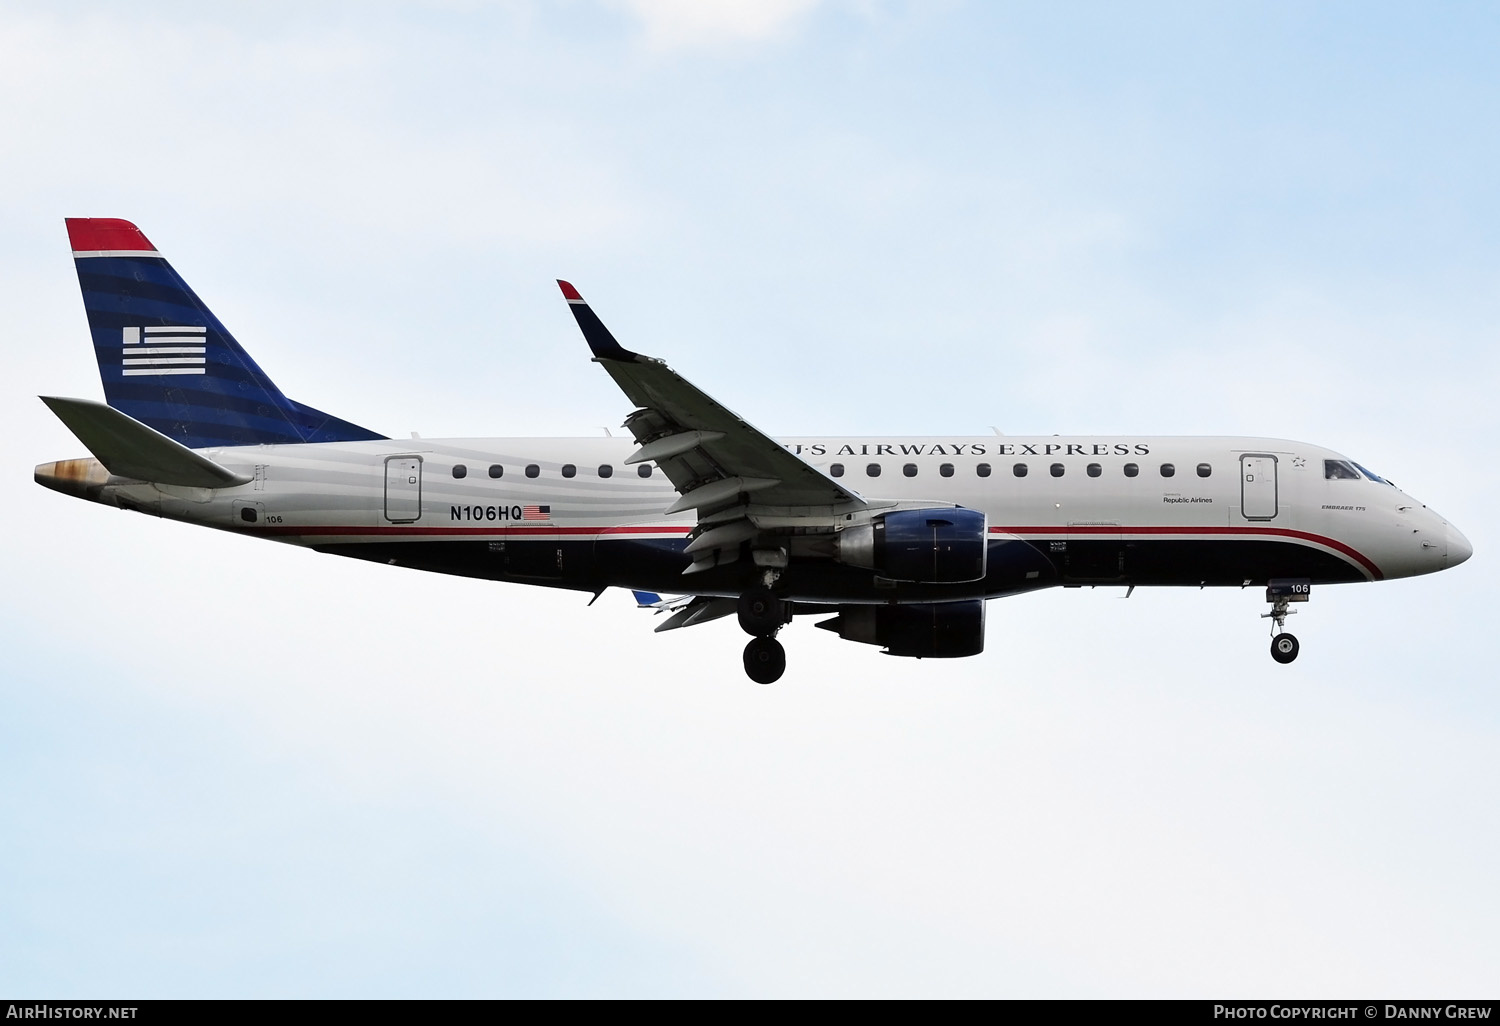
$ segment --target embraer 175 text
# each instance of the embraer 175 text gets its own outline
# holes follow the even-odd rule
[[[751,679],[769,684],[786,668],[778,633],[797,614],[826,616],[816,625],[900,657],[970,657],[984,648],[985,599],[1053,586],[1265,586],[1276,661],[1293,661],[1299,642],[1283,630],[1291,602],[1307,601],[1313,584],[1370,581],[1430,573],[1464,562],[1473,550],[1460,532],[1427,507],[1341,454],[1300,442],[1254,437],[916,437],[772,439],[658,361],[622,348],[570,283],[558,282],[594,356],[636,407],[624,422],[635,444],[612,438],[392,439],[286,398],[134,225],[118,219],[71,219],[66,222],[107,402],[45,397],[44,401],[95,456],[39,465],[34,478],[51,489],[104,504],[404,567],[598,593],[611,586],[635,590],[638,604],[666,613],[658,632],[734,615],[750,637],[742,661]]]

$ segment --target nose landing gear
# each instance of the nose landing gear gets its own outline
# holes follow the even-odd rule
[[[1310,597],[1310,581],[1303,579],[1274,579],[1268,582],[1266,601],[1272,603],[1272,611],[1262,614],[1261,618],[1270,618],[1274,622],[1271,649],[1272,658],[1278,663],[1287,664],[1295,660],[1300,650],[1300,644],[1295,636],[1285,631],[1285,619],[1296,612],[1288,608],[1291,602],[1307,602]]]

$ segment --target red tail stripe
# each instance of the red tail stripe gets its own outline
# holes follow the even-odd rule
[[[70,218],[65,220],[72,251],[135,251],[155,254],[155,248],[138,228],[130,222],[114,218]]]

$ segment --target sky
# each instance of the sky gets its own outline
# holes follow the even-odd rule
[[[1500,778],[1495,616],[1486,577],[1495,536],[1500,233],[1498,15],[1481,3],[1004,3],[849,0],[119,4],[10,1],[0,12],[0,295],[11,318],[0,384],[0,647],[0,993],[18,997],[1473,997],[1500,986]],[[631,408],[587,354],[552,280],[572,280],[626,347],[656,355],[771,434],[1246,434],[1296,438],[1344,451],[1443,513],[1475,546],[1468,564],[1427,578],[1319,589],[1289,625],[1303,642],[1296,664],[1272,663],[1258,590],[1059,590],[989,603],[986,653],[968,660],[896,660],[799,623],[783,633],[790,670],[771,688],[745,681],[733,619],[661,636],[624,591],[589,598],[342,560],[81,503],[33,484],[32,466],[84,452],[36,395],[101,396],[62,221],[73,215],[135,220],[289,396],[393,436],[601,435]]]

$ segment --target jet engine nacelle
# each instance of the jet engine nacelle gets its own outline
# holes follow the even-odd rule
[[[985,578],[987,567],[987,526],[984,512],[961,508],[942,508],[895,511],[878,515],[869,522],[848,527],[838,533],[838,560],[846,564],[870,569],[888,580],[923,583],[965,583]]]
[[[885,654],[921,658],[948,658],[978,655],[984,648],[984,600],[974,599],[956,602],[902,605],[844,605],[833,619],[817,623],[819,627],[837,632],[845,640],[884,646]]]

